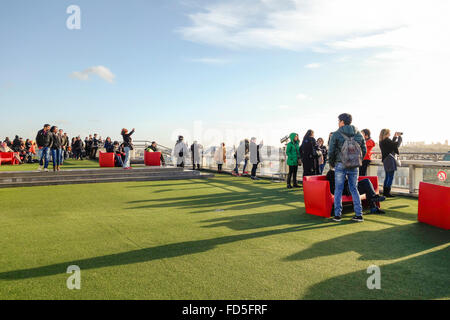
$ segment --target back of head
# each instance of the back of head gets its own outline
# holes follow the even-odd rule
[[[364,129],[360,131],[370,139],[371,137],[371,133],[369,129]]]
[[[338,118],[339,121],[343,121],[344,123],[344,125],[350,125],[352,122],[352,118],[351,114],[347,113],[343,113],[339,115]]]

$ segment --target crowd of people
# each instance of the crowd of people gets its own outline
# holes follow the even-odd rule
[[[8,136],[0,145],[0,152],[13,152],[16,160],[18,164],[27,163],[33,163],[33,158],[36,153],[36,143],[29,139],[24,140],[24,139],[16,135],[12,143]]]
[[[395,172],[399,164],[399,148],[402,142],[402,132],[396,132],[391,140],[390,129],[382,129],[379,136],[379,141],[385,173],[382,196],[376,195],[374,188],[369,179],[359,179],[360,176],[366,176],[368,167],[371,162],[373,149],[376,145],[369,129],[358,130],[352,123],[352,116],[346,112],[338,116],[338,129],[329,134],[327,147],[322,138],[315,139],[313,130],[308,130],[301,141],[297,133],[291,133],[286,148],[286,163],[288,167],[287,180],[287,189],[300,188],[297,176],[299,166],[303,166],[303,177],[323,174],[327,162],[330,168],[325,176],[330,183],[330,191],[334,196],[334,221],[340,221],[342,210],[342,195],[351,195],[356,213],[352,220],[363,221],[360,194],[365,194],[370,204],[371,213],[383,214],[384,212],[375,205],[387,197],[393,197],[391,190]],[[39,171],[47,171],[51,155],[54,171],[59,171],[61,166],[68,157],[78,160],[85,158],[96,159],[99,148],[104,147],[107,152],[114,153],[116,166],[131,170],[130,153],[133,148],[132,136],[135,131],[134,127],[130,132],[125,128],[120,131],[124,142],[112,141],[109,136],[104,140],[96,134],[87,136],[83,142],[79,136],[73,138],[69,144],[68,134],[56,126],[46,125],[37,133],[35,141],[28,139],[24,140],[17,135],[12,142],[8,137],[0,144],[0,152],[13,152],[18,163],[26,163],[39,162]],[[257,142],[257,138],[243,139],[233,153],[235,164],[232,174],[236,176],[249,176],[254,180],[260,179],[256,176],[258,165],[263,161],[261,151],[263,141]],[[193,170],[200,170],[203,146],[195,140],[189,148],[183,136],[179,136],[173,150],[173,156],[178,167],[185,167],[186,159],[190,155]],[[227,162],[225,142],[215,149],[213,157],[218,167],[218,173],[223,172],[223,165]],[[144,151],[151,152],[159,152],[157,143],[153,141]],[[161,152],[161,164],[165,166],[165,159]],[[250,175],[247,169],[249,162],[252,165]],[[243,162],[243,168],[240,174],[240,166]],[[37,160],[32,159],[37,155]]]
[[[372,184],[369,179],[359,179],[359,176],[366,176],[368,167],[371,161],[372,151],[376,144],[371,138],[371,133],[369,129],[358,131],[356,127],[352,125],[352,116],[346,112],[338,116],[338,129],[329,135],[328,148],[324,146],[322,138],[315,140],[313,130],[308,130],[300,144],[298,133],[290,133],[290,141],[286,146],[287,163],[289,170],[287,177],[287,188],[299,188],[297,177],[298,166],[303,166],[303,176],[321,175],[327,160],[330,168],[326,176],[330,184],[330,191],[334,196],[334,221],[341,221],[342,205],[342,195],[351,195],[355,211],[354,221],[363,221],[360,194],[365,194],[371,208],[371,213],[381,214],[385,213],[375,205],[387,197],[394,197],[391,192],[394,175],[398,165],[399,146],[402,142],[402,132],[395,132],[393,139],[390,138],[391,134],[389,129],[382,129],[379,138],[379,146],[381,150],[385,176],[382,196],[377,195]]]

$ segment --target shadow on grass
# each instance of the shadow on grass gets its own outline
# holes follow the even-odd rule
[[[332,239],[316,243],[307,249],[285,258],[286,261],[306,260],[324,256],[329,256],[354,251],[361,255],[359,260],[388,260],[400,258],[439,246],[450,242],[450,235],[447,231],[419,223],[414,223],[401,226],[392,227],[374,231],[362,231],[346,235]],[[442,263],[448,264],[449,258],[447,261]]]
[[[215,248],[220,245],[241,241],[298,231],[331,227],[337,227],[333,224],[328,224],[321,222],[317,222],[299,226],[281,229],[264,231],[239,235],[227,236],[217,238],[176,243],[164,245],[114,254],[79,260],[75,260],[46,266],[5,272],[0,273],[0,279],[7,280],[25,279],[30,278],[48,276],[65,273],[68,266],[73,265],[78,265],[81,270],[85,270],[99,268],[132,264],[136,263],[147,262],[160,259],[171,258],[195,254],[202,253]]]
[[[301,299],[437,299],[450,297],[450,279],[448,275],[448,262],[450,259],[450,249],[447,247],[436,251],[424,254],[402,261],[380,266],[381,289],[375,289],[369,290],[366,283],[369,275],[366,270],[362,270],[329,279],[311,287]]]
[[[222,209],[225,205],[227,210],[247,210],[256,209],[273,205],[282,205],[296,209],[301,208],[300,202],[303,202],[303,194],[295,190],[288,192],[275,188],[266,188],[272,184],[268,182],[262,184],[256,183],[247,183],[242,181],[241,178],[236,178],[240,180],[224,180],[212,182],[210,181],[204,181],[197,183],[200,185],[206,185],[216,189],[222,189],[225,191],[216,193],[199,195],[162,198],[131,201],[127,203],[138,206],[126,208],[130,210],[135,209],[142,209],[160,207],[164,208],[197,209],[194,213],[212,212],[216,209]],[[231,189],[239,187],[239,191]]]

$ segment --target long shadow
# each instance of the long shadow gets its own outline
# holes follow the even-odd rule
[[[176,243],[158,246],[121,253],[113,254],[85,259],[68,261],[51,265],[33,268],[10,271],[0,273],[0,279],[7,280],[25,279],[30,278],[48,276],[64,273],[69,265],[77,265],[83,270],[114,266],[125,265],[150,261],[167,258],[171,258],[201,253],[213,249],[218,246],[240,241],[305,230],[332,227],[339,227],[334,224],[328,224],[321,222],[315,222],[303,226],[299,226],[281,229],[264,231],[239,235],[227,236],[217,238]]]
[[[257,213],[240,215],[228,216],[200,221],[203,223],[209,223],[208,225],[204,225],[203,228],[207,228],[226,227],[230,229],[238,231],[286,225],[297,225],[305,223],[319,223],[319,221],[326,223],[331,221],[326,219],[308,215],[300,214],[298,213],[305,213],[297,209],[282,210],[284,211]]]
[[[346,235],[332,239],[316,243],[309,248],[287,257],[283,260],[288,261],[304,260],[311,259],[318,257],[335,255],[351,251],[356,252],[361,255],[359,260],[387,260],[400,258],[426,250],[443,244],[450,243],[450,232],[426,225],[416,223],[405,225],[392,227],[375,231],[362,231]]]
[[[174,197],[155,199],[147,199],[127,202],[130,204],[146,204],[127,208],[125,209],[142,209],[158,207],[168,207],[196,209],[209,208],[213,208],[219,206],[232,206],[227,209],[238,210],[246,210],[258,208],[265,206],[281,204],[295,208],[299,206],[291,204],[295,202],[303,201],[303,193],[289,193],[281,191],[278,189],[268,189],[263,187],[271,183],[266,183],[261,185],[235,181],[224,181],[217,182],[204,182],[204,184],[209,185],[214,188],[222,188],[225,192],[204,195],[200,195],[181,197]],[[238,191],[230,189],[230,187],[237,187],[246,191]],[[208,212],[212,210],[208,209],[207,210],[197,211],[195,213]]]
[[[366,283],[369,276],[367,270],[363,270],[347,274],[326,280],[309,288],[305,296],[300,299],[431,299],[450,298],[450,281],[448,263],[450,260],[450,249],[447,247],[442,249],[398,262],[380,266],[381,289],[368,289]]]

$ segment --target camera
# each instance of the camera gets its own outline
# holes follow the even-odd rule
[[[286,143],[288,141],[289,137],[287,134],[286,136],[280,139],[280,143]]]

